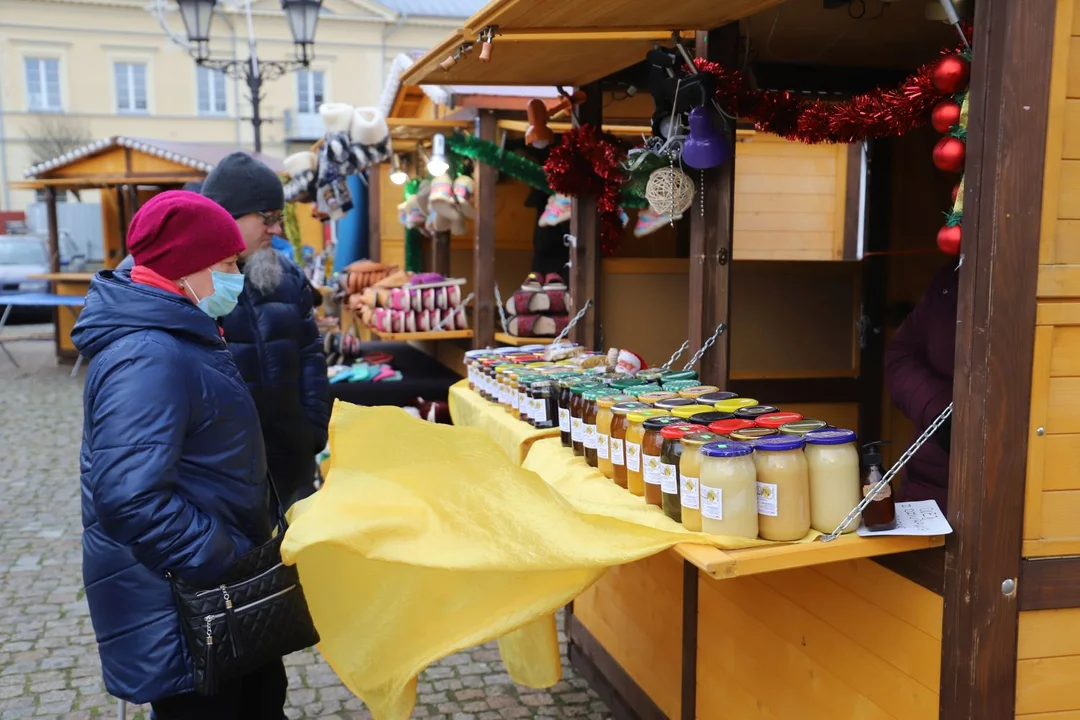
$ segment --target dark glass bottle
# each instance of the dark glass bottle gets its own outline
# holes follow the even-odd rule
[[[894,529],[896,525],[896,517],[895,500],[890,485],[886,484],[882,489],[877,492],[873,499],[864,509],[862,513],[862,522],[869,531],[885,531]],[[870,494],[873,488],[883,477],[883,457],[878,447],[880,442],[866,444],[861,461],[863,470],[862,487],[861,491],[864,498]]]

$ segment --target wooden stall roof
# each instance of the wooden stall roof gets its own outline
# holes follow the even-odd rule
[[[66,189],[97,188],[136,184],[141,185],[178,185],[203,178],[226,156],[236,151],[235,147],[206,144],[176,142],[120,136],[114,136],[87,145],[45,162],[34,165],[23,173],[26,180],[10,183],[11,187],[21,189],[41,189],[49,186]],[[250,153],[276,172],[284,171],[283,162],[278,158]]]

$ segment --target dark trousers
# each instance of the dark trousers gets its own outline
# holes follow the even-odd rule
[[[155,720],[283,720],[288,682],[283,662],[277,661],[228,685],[216,696],[204,696],[193,693],[169,697],[151,704]]]

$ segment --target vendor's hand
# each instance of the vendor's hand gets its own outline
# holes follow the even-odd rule
[[[950,415],[932,436],[932,440],[947,453],[950,453],[951,447],[952,415]]]

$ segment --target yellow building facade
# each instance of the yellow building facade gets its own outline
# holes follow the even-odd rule
[[[35,194],[7,187],[35,163],[63,153],[68,148],[116,135],[251,148],[253,137],[246,86],[218,73],[198,69],[187,50],[169,37],[185,38],[184,27],[174,1],[160,0],[165,13],[154,15],[159,0],[0,0],[0,210],[23,210]],[[454,13],[457,3],[422,0],[325,0],[315,39],[315,58],[309,70],[291,73],[264,85],[262,140],[265,154],[282,157],[296,146],[309,145],[319,134],[318,104],[328,101],[376,105],[395,55],[429,47],[461,20],[442,16]],[[252,0],[252,19],[260,59],[283,60],[294,57],[292,37],[278,0]],[[220,0],[211,30],[211,58],[248,58],[247,20],[243,0]],[[474,9],[465,1],[465,14]]]

